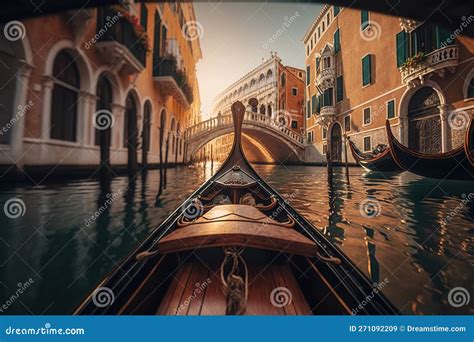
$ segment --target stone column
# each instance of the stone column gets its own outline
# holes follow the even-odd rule
[[[52,99],[52,92],[54,84],[54,81],[52,77],[47,75],[44,75],[42,80],[43,96],[42,121],[41,119],[41,139],[46,140],[50,138],[51,111]]]
[[[449,149],[449,139],[448,132],[449,134],[448,116],[451,109],[451,105],[440,105],[438,107],[440,111],[441,134],[441,146],[442,152],[447,152]]]
[[[14,116],[18,116],[18,120],[12,128],[10,144],[12,156],[18,168],[22,168],[23,164],[22,156],[23,154],[23,145],[25,116],[28,115],[28,110],[36,104],[31,100],[31,107],[27,100],[29,79],[33,68],[26,64],[21,70],[21,75],[17,80],[15,101],[14,108]]]
[[[406,146],[408,146],[408,117],[406,116],[400,116],[399,119],[399,136],[398,138],[400,142]]]
[[[111,107],[114,119],[114,124],[111,130],[111,148],[116,149],[123,148],[124,138],[124,134],[123,130],[124,124],[124,119],[125,107],[120,104],[112,104]]]
[[[97,96],[88,92],[80,91],[80,98],[78,102],[78,112],[79,122],[77,135],[78,141],[82,146],[87,145],[93,146],[95,143],[95,129],[94,120],[93,116],[96,111]]]

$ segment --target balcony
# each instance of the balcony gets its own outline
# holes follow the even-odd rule
[[[113,66],[119,71],[121,70],[129,74],[135,74],[140,72],[144,69],[146,60],[147,48],[143,39],[138,36],[136,31],[132,24],[124,16],[120,16],[117,11],[110,8],[98,8],[96,39],[97,41],[95,45],[96,49],[101,56],[103,60]]]
[[[320,126],[326,127],[334,120],[336,113],[336,107],[332,105],[333,106],[325,106],[320,109],[320,113],[317,117],[317,124],[322,125]]]
[[[316,76],[316,86],[323,91],[331,87],[334,87],[336,73],[335,68],[330,67],[328,68],[322,69]]]
[[[425,78],[430,77],[435,74],[443,78],[447,69],[448,70],[453,73],[458,64],[459,52],[458,46],[452,45],[450,46],[442,47],[426,55],[420,54],[408,59],[405,64],[400,67],[400,71],[403,83],[407,84],[408,87],[414,87],[418,83],[423,84]]]
[[[193,93],[188,81],[186,75],[183,71],[178,69],[176,58],[173,56],[158,57],[154,62],[153,73],[153,79],[159,87],[164,96],[171,96],[178,100],[185,108],[189,108],[193,101]]]

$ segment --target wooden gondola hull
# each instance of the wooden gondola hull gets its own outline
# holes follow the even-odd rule
[[[356,314],[396,314],[398,310],[378,291],[374,292],[374,285],[335,247],[314,227],[258,176],[246,159],[240,144],[241,127],[245,108],[240,102],[232,106],[236,134],[233,148],[227,160],[218,172],[177,209],[132,253],[86,297],[75,313],[91,315],[139,314],[202,315],[240,314],[245,315],[267,315],[350,314],[370,295],[372,299]],[[101,291],[105,291],[114,298],[103,306],[99,300]]]
[[[394,136],[391,130],[388,120],[386,124],[387,135],[390,146],[390,151],[394,160],[398,166],[405,170],[421,176],[430,178],[450,180],[474,181],[474,165],[470,163],[463,145],[447,153],[435,154],[427,154],[413,151],[401,144]]]
[[[471,119],[470,124],[467,130],[465,139],[465,143],[464,148],[465,146],[465,152],[470,163],[474,168],[474,119]]]

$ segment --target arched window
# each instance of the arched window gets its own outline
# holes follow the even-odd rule
[[[78,70],[74,61],[68,52],[62,50],[56,57],[53,68],[53,73],[54,83],[52,95],[51,120],[50,138],[69,141],[76,141],[77,123],[77,103],[80,84],[80,79]]]
[[[265,110],[266,112],[265,107],[265,106],[263,103],[260,107],[260,114],[265,115]]]
[[[166,113],[164,109],[161,111],[160,122],[159,132],[160,146],[160,150],[163,146],[164,142],[165,129],[166,123]]]
[[[111,120],[107,122],[111,122],[112,118],[104,117],[111,114],[112,102],[112,86],[109,80],[105,75],[101,75],[98,82],[96,91],[97,97],[96,112],[104,111],[97,115],[96,120]],[[95,145],[100,145],[100,133],[102,130],[95,129]],[[108,141],[108,145],[110,146],[110,127],[103,131],[107,137]],[[103,127],[100,122],[95,123],[95,127]]]
[[[259,78],[259,82],[260,82],[264,81],[265,77],[266,76],[262,73],[263,74],[260,74]]]
[[[267,115],[271,117],[272,115],[272,108],[270,104],[267,106]]]
[[[272,70],[268,70],[267,73],[266,78],[267,76],[267,80],[268,79],[272,78],[273,74]]]
[[[174,154],[175,152],[175,143],[176,135],[174,133],[176,122],[175,124],[175,120],[173,117],[171,124],[171,126],[170,133],[174,135],[171,138],[171,153]]]
[[[136,128],[137,107],[136,102],[134,96],[130,93],[127,97],[126,102],[126,106],[124,120],[124,142],[123,146],[133,148],[133,144],[136,138],[136,132],[137,126]]]
[[[474,76],[470,81],[467,92],[467,98],[474,98]]]

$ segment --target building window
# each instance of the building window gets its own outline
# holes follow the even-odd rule
[[[306,108],[307,112],[307,118],[310,118],[311,116],[311,103],[308,99],[307,104],[307,110]]]
[[[340,7],[338,6],[334,6],[333,9],[333,14],[335,18],[339,13],[340,11]]]
[[[295,87],[293,87],[292,90],[292,96],[297,96],[298,92],[298,89]]]
[[[326,106],[333,106],[333,88],[329,88],[325,90],[323,96],[323,107]]]
[[[372,108],[368,107],[363,110],[363,125],[369,125],[371,122],[371,109]]]
[[[390,119],[394,118],[395,116],[395,100],[391,100],[387,102],[387,118]]]
[[[307,133],[307,137],[308,143],[310,143],[314,142],[314,131],[310,131]]]
[[[303,76],[302,72],[299,72],[298,74],[301,79]]]
[[[362,60],[362,85],[365,86],[370,85],[372,82],[371,68],[372,70],[371,61],[371,55],[369,54],[365,56],[364,56]]]
[[[323,144],[323,155],[326,155],[327,151],[327,144]]]
[[[340,50],[340,31],[341,30],[337,29],[334,34],[333,40],[334,44],[334,49],[335,53],[338,53]]]
[[[53,68],[54,85],[52,95],[51,122],[50,138],[55,139],[69,141],[76,141],[77,117],[77,104],[80,85],[80,78],[78,70],[72,57],[65,51],[61,51],[56,57]]]
[[[339,102],[343,100],[343,76],[341,75],[336,78],[336,102]]]
[[[474,76],[470,81],[468,88],[467,94],[467,98],[474,98]]]
[[[296,120],[292,120],[291,123],[291,128],[293,129],[297,129],[298,127],[298,122]]]
[[[351,130],[351,119],[350,115],[344,117],[344,131],[346,132],[350,132]]]
[[[365,137],[363,139],[364,152],[368,152],[372,151],[371,141],[371,137],[369,136]]]
[[[404,64],[408,57],[408,33],[403,30],[397,34],[396,37],[396,52],[397,64],[397,68],[399,68]]]
[[[317,109],[317,97],[318,96],[314,95],[312,97],[312,113],[320,112]]]
[[[311,75],[311,70],[310,65],[307,65],[306,70],[306,84],[307,86],[310,85]]]
[[[326,18],[328,26],[329,26],[330,22],[330,12],[328,11]]]
[[[146,33],[147,30],[148,14],[148,12],[146,6],[143,2],[142,4],[141,7],[141,12],[140,23]]]
[[[322,130],[322,139],[327,139],[327,129],[323,127]]]
[[[329,57],[324,57],[323,60],[323,68],[326,69],[331,67],[331,58]]]
[[[317,34],[319,39],[320,35],[320,29],[319,25],[317,31],[318,33]]]
[[[370,24],[369,19],[369,11],[363,10],[361,12],[361,31],[362,31],[367,28]]]
[[[326,22],[322,21],[322,32],[324,32],[325,28],[325,23]]]

